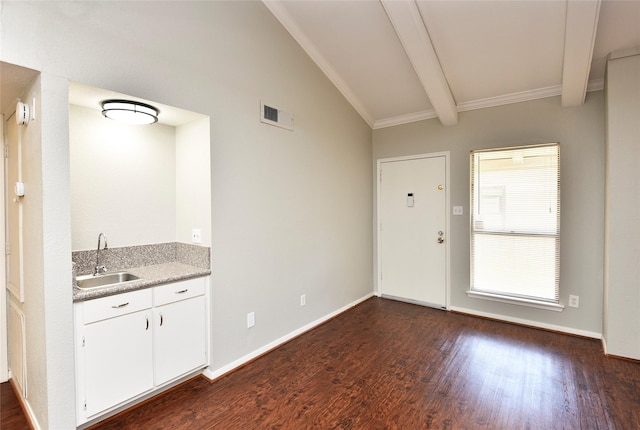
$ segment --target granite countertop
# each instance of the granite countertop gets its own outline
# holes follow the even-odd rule
[[[125,271],[139,277],[138,280],[91,289],[81,289],[74,285],[73,288],[73,302],[79,302],[142,289],[173,282],[211,275],[211,271],[178,262],[170,262],[168,263],[150,265],[126,269]]]

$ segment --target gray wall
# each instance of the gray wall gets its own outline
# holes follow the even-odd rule
[[[604,329],[605,351],[609,354],[640,359],[640,249],[637,245],[640,241],[640,206],[638,202],[640,189],[640,55],[620,56],[612,54],[607,66],[606,89],[607,124],[606,209]]]
[[[451,305],[453,309],[597,337],[602,333],[603,281],[604,171],[604,102],[603,91],[588,93],[586,104],[576,108],[562,108],[558,97],[460,113],[459,125],[445,128],[435,119],[373,131],[373,165],[377,159],[450,150],[451,181],[449,185],[451,204],[464,206],[464,216],[451,216],[450,233]],[[561,151],[561,256],[560,301],[566,306],[569,294],[580,296],[580,308],[565,308],[563,312],[557,312],[470,298],[465,293],[470,284],[469,255],[469,152],[474,149],[512,146],[560,141]]]
[[[44,253],[40,265],[44,273],[35,280],[39,295],[28,305],[47,318],[46,331],[39,333],[44,353],[31,357],[30,370],[34,376],[28,400],[38,422],[44,427],[62,429],[74,426],[73,352],[69,181],[68,80],[129,95],[207,115],[211,118],[212,318],[212,370],[219,369],[365,296],[372,292],[371,174],[371,130],[261,2],[104,2],[2,2],[0,36],[2,47],[0,60],[42,72],[42,108],[38,110],[43,126],[42,157],[24,168],[43,170],[42,235],[28,239]],[[260,100],[294,112],[295,132],[259,123]],[[256,327],[246,329],[246,313],[255,311]],[[306,307],[300,307],[300,294],[306,294]]]

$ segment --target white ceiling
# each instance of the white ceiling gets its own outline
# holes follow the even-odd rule
[[[561,95],[564,107],[583,104],[587,90],[602,89],[607,54],[617,50],[640,47],[640,0],[552,0],[548,1],[534,0],[468,0],[429,1],[421,0],[319,0],[297,1],[263,0],[265,4],[331,80],[372,128],[380,128],[438,116],[445,126],[457,123],[457,112],[546,97]]]

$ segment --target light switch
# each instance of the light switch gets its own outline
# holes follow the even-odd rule
[[[251,312],[247,314],[247,328],[251,328],[251,327],[255,326],[255,313],[253,312]]]
[[[457,215],[463,215],[463,206],[453,206],[453,215],[459,216]]]
[[[414,198],[413,193],[408,193],[407,198],[407,207],[414,207]]]

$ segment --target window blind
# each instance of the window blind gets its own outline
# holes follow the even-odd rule
[[[532,299],[559,303],[560,175],[560,158],[559,143],[551,144],[471,151],[471,195],[472,205],[471,236],[471,290],[517,298]]]

